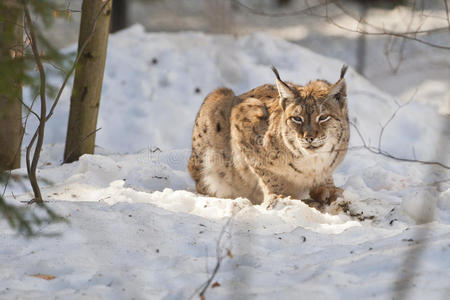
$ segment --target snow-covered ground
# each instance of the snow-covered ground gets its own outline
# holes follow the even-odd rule
[[[251,205],[247,199],[219,199],[195,195],[193,183],[186,170],[193,120],[204,97],[217,86],[227,86],[240,93],[261,84],[275,82],[269,66],[275,64],[284,79],[303,84],[316,77],[336,81],[343,62],[321,56],[291,43],[261,34],[239,37],[206,35],[201,33],[147,34],[139,25],[110,37],[98,126],[96,155],[84,155],[77,163],[61,165],[69,104],[70,90],[66,90],[54,117],[48,124],[46,142],[39,166],[39,175],[49,206],[69,220],[70,224],[41,225],[38,231],[44,233],[60,233],[55,237],[39,237],[30,241],[16,235],[4,221],[0,221],[0,299],[185,299],[191,297],[213,272],[218,254],[224,259],[213,282],[218,283],[206,293],[206,299],[289,299],[298,297],[324,299],[396,298],[396,287],[411,289],[410,299],[445,299],[450,293],[450,172],[440,166],[403,162],[372,153],[361,147],[362,140],[353,126],[350,151],[335,175],[335,182],[345,189],[343,203],[348,203],[346,212],[336,204],[323,214],[297,200],[283,200],[273,211]],[[359,130],[366,143],[398,157],[450,164],[449,147],[449,119],[437,113],[434,107],[423,104],[417,99],[397,110],[403,103],[376,88],[350,68],[347,78],[350,118]],[[30,199],[30,193],[24,193],[20,184],[12,182],[6,193],[11,204]],[[30,120],[28,132],[37,124]],[[380,130],[387,123],[380,143]],[[15,174],[25,174],[22,169]]]

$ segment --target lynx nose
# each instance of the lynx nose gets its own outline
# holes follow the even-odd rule
[[[314,138],[312,137],[307,137],[303,138],[306,139],[304,140],[311,144],[313,142]]]
[[[303,139],[307,142],[311,144],[314,141],[315,137],[314,132],[310,131],[305,131],[303,135]]]

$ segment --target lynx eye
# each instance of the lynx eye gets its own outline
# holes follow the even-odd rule
[[[303,121],[303,119],[304,118],[295,116],[290,118],[292,122],[293,121],[294,123],[301,124]]]
[[[328,121],[330,119],[330,115],[322,115],[318,117],[318,122],[321,123]]]

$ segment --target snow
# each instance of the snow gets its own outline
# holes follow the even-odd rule
[[[283,79],[301,83],[317,78],[336,81],[343,62],[321,56],[291,43],[262,34],[239,37],[209,35],[191,32],[172,34],[145,33],[141,26],[137,25],[110,37],[98,126],[96,155],[83,155],[78,162],[61,165],[69,103],[70,89],[65,91],[54,117],[48,124],[46,141],[39,165],[39,176],[44,197],[49,200],[48,206],[70,220],[69,224],[44,224],[38,227],[40,233],[59,233],[53,237],[37,237],[29,241],[15,234],[4,221],[0,221],[0,298],[13,299],[185,299],[191,297],[213,272],[218,254],[226,254],[214,281],[221,285],[206,292],[207,299],[239,299],[304,298],[331,299],[394,298],[395,280],[411,271],[416,275],[406,286],[414,288],[408,299],[441,298],[448,294],[450,269],[450,189],[448,170],[437,166],[399,161],[364,150],[359,135],[352,126],[351,149],[335,174],[335,182],[345,189],[344,197],[323,214],[297,200],[285,199],[271,211],[251,204],[246,198],[222,199],[197,195],[186,168],[189,155],[192,124],[203,98],[216,87],[227,86],[239,94],[261,84],[275,81],[269,67],[275,64]],[[438,114],[434,101],[427,99],[424,104],[420,97],[433,97],[432,82],[427,82],[425,92],[417,94],[411,103],[401,107],[384,131],[380,148],[398,157],[437,161],[450,165],[448,118]],[[347,77],[350,118],[369,145],[378,147],[381,128],[402,103],[378,89],[350,68]],[[32,196],[18,182],[11,182],[6,193],[8,201],[18,205]],[[421,251],[417,269],[409,270],[408,255],[417,249]],[[36,274],[53,275],[53,280],[40,279]],[[346,203],[350,211],[346,212],[338,205]],[[25,174],[25,169],[18,169],[13,174]],[[37,124],[30,120],[28,132]],[[224,227],[223,240],[217,240]]]

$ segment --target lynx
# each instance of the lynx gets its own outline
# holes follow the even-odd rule
[[[237,96],[229,88],[219,88],[206,97],[197,115],[193,131],[192,144],[192,152],[188,166],[189,171],[196,184],[197,193],[224,198],[246,197],[254,204],[262,204],[272,209],[280,198],[290,197],[296,199],[301,199],[311,206],[321,209],[328,205],[342,195],[342,190],[334,185],[332,173],[344,158],[348,146],[349,134],[345,74],[348,66],[344,65],[341,70],[340,77],[336,83],[332,84],[324,80],[314,80],[304,86],[282,81],[276,68],[272,67],[275,77],[276,85],[268,84],[263,85]]]

